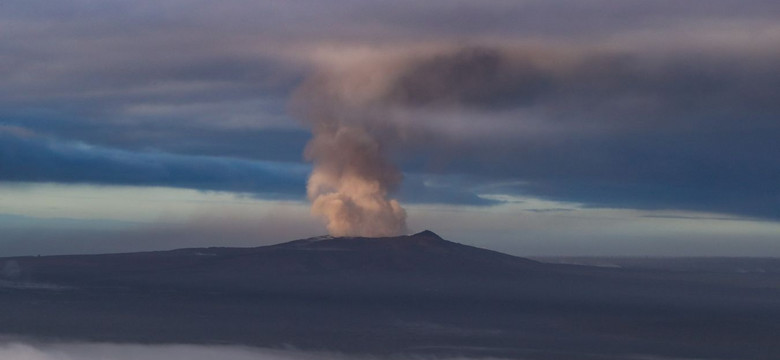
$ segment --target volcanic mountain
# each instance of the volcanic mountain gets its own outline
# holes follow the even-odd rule
[[[768,271],[724,273],[690,265],[690,260],[678,259],[674,268],[640,266],[624,261],[625,267],[602,267],[543,263],[444,240],[431,231],[411,235],[385,238],[318,237],[253,248],[214,247],[118,254],[0,258],[0,336],[16,336],[73,341],[155,343],[235,344],[268,347],[290,347],[372,355],[407,353],[439,356],[471,356],[541,360],[558,359],[780,359],[780,273],[771,271],[769,260],[740,260],[741,267]]]
[[[15,280],[36,284],[55,284],[61,286],[158,286],[196,288],[267,287],[295,282],[298,287],[311,280],[328,281],[333,285],[340,282],[382,278],[388,280],[409,277],[419,280],[428,277],[444,277],[450,279],[482,277],[512,277],[542,265],[534,261],[497,252],[447,241],[430,231],[424,231],[413,235],[376,238],[321,236],[274,245],[251,248],[234,248],[216,247],[133,253],[9,258],[5,260],[5,267],[14,271],[6,271],[6,280]]]

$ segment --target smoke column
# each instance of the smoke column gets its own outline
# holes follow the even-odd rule
[[[406,233],[406,213],[397,200],[390,198],[390,194],[397,189],[402,180],[402,174],[388,159],[385,148],[390,130],[382,129],[381,121],[376,121],[360,106],[354,105],[344,92],[334,90],[333,78],[319,76],[310,80],[300,88],[296,98],[297,109],[304,111],[301,115],[310,125],[313,135],[305,151],[305,158],[314,164],[307,186],[307,195],[312,204],[312,213],[324,219],[330,234],[336,236],[360,236],[371,237],[392,236]]]
[[[427,109],[504,107],[508,104],[522,103],[546,86],[546,77],[539,73],[530,60],[524,58],[516,59],[497,49],[477,47],[456,48],[439,50],[383,52],[355,60],[349,53],[339,59],[347,63],[326,66],[303,83],[293,100],[293,111],[309,125],[314,135],[305,152],[305,158],[315,164],[307,185],[307,194],[312,204],[312,213],[325,219],[329,232],[336,236],[364,236],[373,237],[398,235],[406,232],[406,213],[396,200],[389,197],[402,181],[402,174],[390,161],[387,155],[389,148],[424,143],[429,145],[434,143],[446,148],[447,128],[429,117],[432,113],[423,111],[415,115],[416,110]]]

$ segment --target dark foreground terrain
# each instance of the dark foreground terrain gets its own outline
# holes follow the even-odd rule
[[[780,259],[701,259],[598,261],[591,259],[588,265],[539,262],[449,242],[430,232],[393,238],[316,238],[257,248],[209,248],[126,254],[0,258],[0,334],[62,340],[150,343],[212,343],[325,350],[370,354],[418,354],[484,356],[532,359],[780,359]]]

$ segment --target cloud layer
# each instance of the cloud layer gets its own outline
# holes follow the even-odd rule
[[[135,152],[106,148],[80,143],[65,143],[17,133],[0,129],[0,180],[19,182],[51,182],[183,187],[205,190],[216,190],[255,193],[286,198],[296,197],[304,185],[303,176],[308,170],[306,166],[226,158],[199,156],[188,156],[156,152]]]
[[[215,5],[207,2],[159,1],[52,2],[5,1],[0,23],[0,125],[0,177],[1,181],[149,185],[249,192],[265,196],[304,197],[303,146],[311,138],[301,98],[347,125],[363,129],[407,178],[400,195],[421,202],[491,204],[479,196],[483,190],[583,203],[587,206],[705,211],[773,219],[780,219],[780,162],[778,158],[780,61],[780,6],[774,1],[587,1],[443,1],[419,2],[341,1],[274,4],[232,0]],[[328,149],[311,145],[309,159],[316,159]],[[393,180],[382,190],[391,193],[399,181]],[[436,177],[450,179],[446,185],[435,184]]]

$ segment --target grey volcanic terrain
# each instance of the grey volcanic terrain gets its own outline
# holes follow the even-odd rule
[[[773,259],[677,259],[673,261],[562,259],[540,262],[446,241],[428,230],[415,235],[386,238],[314,238],[255,248],[205,248],[121,254],[0,258],[0,333],[9,336],[76,341],[147,343],[231,344],[267,347],[287,347],[376,355],[403,354],[484,356],[530,359],[627,359],[668,358],[728,359],[780,359],[780,261]]]

